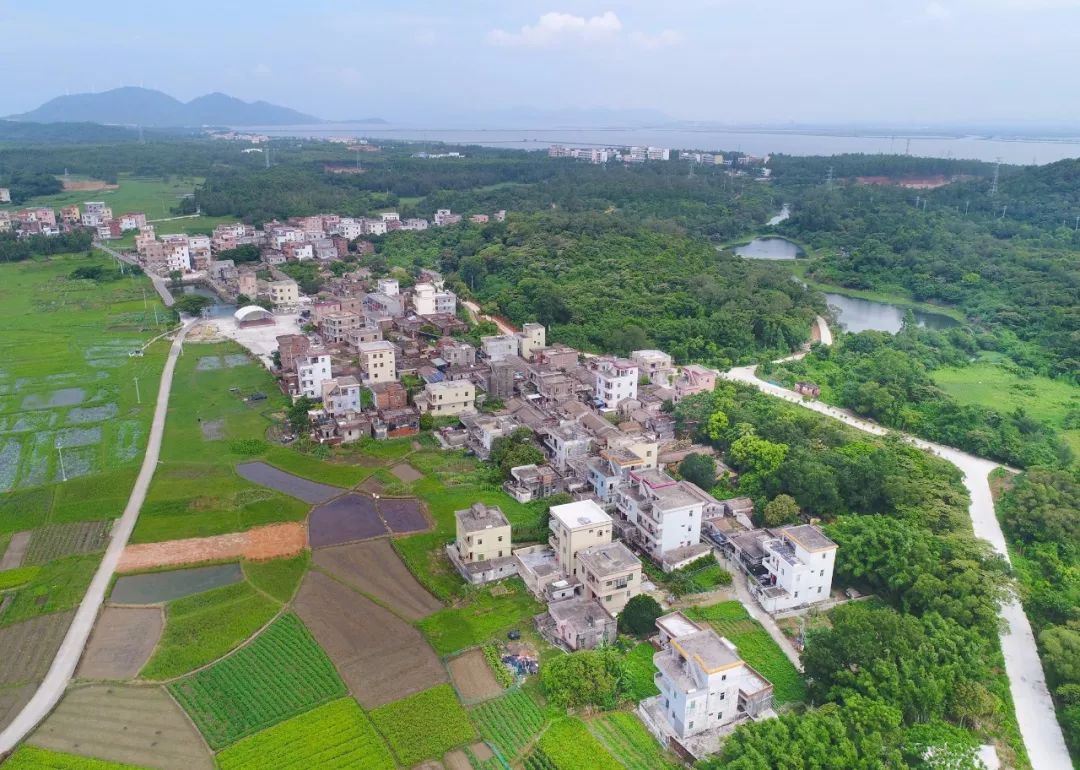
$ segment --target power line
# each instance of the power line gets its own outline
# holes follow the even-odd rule
[[[992,197],[996,196],[998,192],[998,187],[1001,159],[998,157],[995,167],[992,183],[989,194]]]

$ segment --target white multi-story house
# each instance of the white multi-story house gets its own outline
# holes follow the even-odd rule
[[[377,282],[376,292],[391,296],[398,296],[400,292],[400,286],[397,279],[384,278],[380,278]]]
[[[614,617],[623,609],[628,601],[642,591],[642,563],[621,541],[585,547],[577,551],[577,563],[583,588],[582,595],[587,599],[595,599],[606,612]]]
[[[761,563],[768,572],[768,578],[753,588],[753,593],[766,611],[773,613],[826,600],[830,594],[838,546],[816,526],[806,524],[781,528],[776,531],[775,536],[761,542],[766,554]]]
[[[740,658],[736,646],[712,629],[699,626],[681,613],[675,612],[656,619],[662,649],[652,658],[658,670],[655,681],[660,694],[641,703],[641,710],[666,733],[685,739],[727,726],[744,719],[772,716],[773,685]]]
[[[606,410],[616,409],[623,400],[637,398],[637,393],[639,369],[636,363],[627,359],[615,358],[599,358],[595,364],[596,380],[595,397],[597,404]]]
[[[352,218],[341,218],[335,227],[336,233],[349,240],[353,240],[364,234],[363,223]]]
[[[322,397],[324,409],[331,417],[343,416],[350,412],[357,412],[361,411],[360,383],[352,376],[343,376],[322,381]]]
[[[419,283],[414,286],[412,299],[414,311],[417,315],[456,314],[457,306],[457,297],[453,292],[445,289],[439,291],[432,283]]]
[[[583,464],[588,456],[591,445],[592,437],[587,431],[576,423],[570,422],[565,424],[541,429],[544,439],[544,445],[550,455],[550,463],[559,473],[564,473],[572,466]]]
[[[704,516],[720,510],[720,503],[695,485],[685,481],[677,481],[661,470],[629,471],[627,482],[616,489],[615,498],[617,510],[636,530],[634,539],[656,562],[663,562],[665,556],[676,550],[698,545],[701,540],[701,527]]]
[[[582,500],[550,507],[549,543],[555,554],[557,562],[564,575],[580,580],[578,554],[582,549],[610,544],[612,535],[612,518],[592,500]]]
[[[396,366],[396,349],[393,344],[385,339],[359,343],[357,349],[359,363],[365,385],[397,381]]]
[[[322,382],[332,379],[331,362],[331,356],[324,354],[299,356],[296,360],[296,368],[300,395],[315,399],[322,398]]]
[[[418,218],[410,218],[405,220],[404,221],[400,229],[405,230],[420,231],[428,229],[429,224],[426,219]]]
[[[460,222],[463,217],[459,214],[455,214],[449,209],[438,209],[434,217],[434,226],[442,226],[456,224]]]
[[[363,232],[367,235],[385,235],[387,232],[387,222],[381,219],[377,220],[373,219],[363,219]]]

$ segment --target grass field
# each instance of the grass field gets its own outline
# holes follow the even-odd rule
[[[581,720],[571,717],[565,717],[554,721],[541,737],[537,744],[553,770],[579,770],[586,767],[592,770],[624,770],[622,766],[589,731]]]
[[[687,616],[694,620],[707,622],[720,634],[736,645],[739,654],[745,661],[774,685],[774,704],[779,705],[804,701],[806,696],[805,683],[795,667],[776,643],[760,625],[748,615],[742,605],[735,601],[728,601],[707,607],[691,608],[686,611]]]
[[[217,759],[220,770],[259,770],[270,766],[278,770],[307,770],[314,768],[329,770],[350,770],[355,767],[370,770],[393,770],[396,765],[388,747],[376,731],[368,717],[350,697],[332,702],[244,739],[219,753]]]
[[[444,684],[375,709],[370,714],[372,721],[389,744],[401,765],[410,767],[423,760],[442,756],[448,750],[476,739],[476,730],[449,685]]]
[[[0,528],[12,532],[56,520],[76,521],[116,517],[121,512],[144,445],[167,345],[164,341],[151,346],[143,357],[132,358],[127,355],[165,329],[165,318],[155,292],[144,277],[100,282],[68,278],[76,267],[110,264],[103,256],[69,255],[0,265],[0,322],[5,332],[0,338],[0,492],[50,484],[54,489],[46,504],[35,508],[32,518],[15,522],[0,514]],[[102,485],[91,477],[107,472],[118,482]],[[64,476],[77,489],[61,493]],[[134,380],[137,376],[142,397],[138,404]],[[163,324],[155,327],[155,306]]]
[[[1060,433],[1080,459],[1080,428],[1066,429],[1062,424],[1069,412],[1080,413],[1080,388],[1063,381],[1036,375],[1022,377],[1007,366],[1007,361],[988,357],[967,366],[936,369],[931,374],[933,380],[945,391],[960,403],[991,407],[1010,412],[1017,407],[1022,408],[1033,418],[1052,424]]]
[[[629,770],[678,770],[681,766],[663,750],[661,746],[634,714],[620,711],[607,713],[590,720],[588,724],[589,730],[613,756]]]
[[[247,561],[243,563],[243,572],[248,581],[257,588],[282,603],[288,602],[295,593],[300,582],[310,563],[311,551],[305,551],[298,556],[290,559],[281,559],[259,562]]]
[[[148,220],[175,216],[172,211],[182,197],[193,193],[195,186],[204,180],[198,177],[141,178],[125,174],[117,177],[118,189],[90,191],[67,191],[30,199],[19,207],[50,206],[58,209],[64,206],[76,204],[81,205],[87,201],[102,201],[113,210],[114,215],[137,211],[145,213]]]
[[[143,679],[164,680],[180,676],[219,658],[246,640],[273,618],[280,606],[260,593],[248,583],[241,582],[169,602],[166,606],[166,621],[163,635],[155,652],[141,673]]]
[[[234,343],[188,345],[174,375],[174,392],[185,396],[170,400],[159,469],[154,478],[131,541],[153,542],[242,531],[261,524],[303,519],[309,507],[299,500],[244,480],[234,471],[235,464],[251,459],[249,455],[232,451],[232,442],[241,439],[262,438],[270,422],[264,411],[274,408],[277,388],[266,369],[253,362],[211,369],[199,367],[202,359],[244,355],[244,350]],[[206,439],[202,423],[219,423],[222,439]],[[271,396],[267,401],[245,402],[241,395],[259,391]]]
[[[540,730],[545,720],[543,713],[531,698],[520,690],[513,690],[504,695],[473,708],[470,712],[483,737],[496,746],[506,761],[512,761],[518,758],[523,750]]]
[[[80,602],[91,580],[100,560],[100,554],[65,557],[42,566],[24,585],[14,591],[14,598],[0,617],[0,628],[23,620],[74,607]]]
[[[25,745],[19,748],[3,765],[4,770],[141,770],[135,766],[116,763],[52,751]]]
[[[659,692],[655,684],[654,674],[657,670],[652,658],[656,651],[649,642],[641,642],[628,653],[624,661],[624,680],[631,699],[638,701],[655,695]]]
[[[462,606],[441,610],[420,621],[419,626],[437,653],[444,655],[483,643],[514,627],[531,624],[533,616],[543,611],[543,607],[531,595],[520,580],[515,578],[479,590]]]
[[[220,749],[236,741],[345,694],[345,688],[329,659],[295,615],[287,614],[277,620],[251,643],[218,663],[170,685],[169,690],[188,713],[212,748]]]

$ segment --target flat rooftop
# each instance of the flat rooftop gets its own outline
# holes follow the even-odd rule
[[[563,601],[549,603],[548,612],[552,618],[558,622],[567,622],[577,629],[586,629],[609,622],[611,617],[596,599],[586,599],[581,596]]]
[[[696,632],[703,629],[683,614],[677,611],[659,617],[656,621],[657,627],[663,630],[672,638],[679,638]]]
[[[837,548],[837,544],[825,535],[816,525],[804,524],[781,529],[783,535],[809,551],[813,552]]]
[[[730,668],[742,663],[741,659],[730,644],[711,629],[705,629],[673,640],[672,644],[684,654],[687,658],[692,659],[708,673]]]
[[[494,506],[487,506],[482,503],[476,503],[469,508],[456,511],[455,516],[462,530],[468,533],[480,531],[497,527],[509,526],[509,522],[501,510]]]
[[[592,525],[610,524],[612,519],[597,503],[591,500],[584,500],[560,505],[552,506],[550,510],[551,515],[557,519],[566,527],[570,529],[576,529],[580,527]]]
[[[607,544],[590,546],[577,552],[578,562],[588,567],[589,571],[600,577],[622,573],[642,566],[640,561],[621,541]]]

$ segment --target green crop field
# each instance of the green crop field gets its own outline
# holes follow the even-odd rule
[[[0,265],[0,395],[0,492],[49,485],[53,491],[21,521],[0,514],[0,527],[9,532],[54,522],[113,518],[120,514],[138,466],[167,349],[165,341],[153,344],[142,358],[127,355],[165,329],[169,319],[146,277],[128,277],[110,281],[79,280],[68,277],[78,267],[112,265],[104,256],[67,255]],[[139,381],[141,404],[136,397],[135,377]],[[112,483],[98,483],[106,474]]]
[[[25,745],[19,748],[3,765],[4,770],[140,770],[137,766],[122,764],[62,753]]]
[[[657,670],[652,658],[656,650],[647,642],[640,642],[629,652],[624,660],[623,677],[625,685],[631,699],[638,701],[655,695],[659,692],[655,684],[654,674]]]
[[[202,178],[196,177],[144,178],[124,174],[117,177],[117,188],[89,191],[72,190],[30,199],[19,207],[50,206],[58,209],[64,206],[76,204],[81,206],[87,201],[102,201],[113,210],[114,214],[142,211],[149,220],[175,216],[172,211],[182,197],[192,194],[196,185],[202,183]],[[89,181],[84,177],[72,177],[72,181]]]
[[[1049,423],[1059,430],[1072,448],[1076,456],[1080,458],[1080,427],[1065,428],[1063,424],[1068,414],[1080,415],[1080,388],[1067,382],[1037,375],[1021,376],[1007,366],[1007,360],[988,358],[964,367],[951,367],[934,370],[931,375],[936,384],[962,404],[970,404],[995,408],[1010,412],[1019,406],[1035,419]]]
[[[280,606],[257,591],[249,584],[241,582],[169,602],[166,606],[166,622],[163,634],[154,654],[140,674],[144,679],[161,680],[177,677],[215,660],[242,643],[273,618]]]
[[[777,644],[759,624],[748,615],[742,605],[735,601],[729,601],[707,607],[691,608],[685,612],[692,620],[708,622],[720,634],[736,645],[739,654],[745,661],[774,685],[774,704],[779,705],[804,701],[806,696],[805,682],[794,666]]]
[[[53,561],[43,566],[15,591],[13,599],[0,618],[0,627],[49,613],[70,609],[80,602],[91,581],[100,560],[100,554],[73,556]]]
[[[211,747],[220,749],[238,740],[345,694],[345,688],[329,659],[296,615],[286,614],[276,621],[249,644],[210,667],[169,685],[169,690],[190,716]]]
[[[329,770],[350,770],[357,767],[366,770],[393,770],[396,765],[388,747],[355,701],[344,697],[248,737],[219,753],[216,761],[221,770],[258,770],[269,766],[279,770],[310,770],[314,768]]]
[[[481,590],[465,606],[443,609],[420,621],[419,626],[437,652],[444,655],[483,643],[514,627],[530,624],[533,617],[543,611],[543,606],[536,601],[519,579],[511,579]]]
[[[0,572],[0,591],[4,591],[28,583],[36,577],[41,568],[38,566],[25,566]]]
[[[677,770],[681,766],[670,757],[634,714],[623,712],[611,712],[592,719],[588,722],[588,728],[613,756],[629,770]]]
[[[372,710],[370,714],[372,720],[389,744],[401,765],[410,767],[423,760],[442,756],[448,750],[476,739],[476,731],[449,684],[444,684]]]
[[[588,730],[583,722],[574,717],[564,717],[553,722],[540,738],[538,745],[549,764],[538,766],[545,769],[549,767],[553,770],[579,770],[584,767],[593,770],[623,770],[623,766],[606,750]]]
[[[309,507],[297,499],[244,480],[234,470],[236,464],[253,459],[250,455],[233,451],[235,440],[263,438],[270,421],[264,412],[281,406],[276,385],[268,371],[260,365],[246,360],[245,350],[235,343],[189,344],[175,371],[173,391],[185,397],[170,400],[161,456],[162,463],[155,475],[131,541],[152,542],[241,531],[266,523],[303,519]],[[271,396],[267,401],[246,402],[242,395],[261,392]],[[206,433],[204,423],[220,427],[220,432]],[[237,365],[224,365],[227,361],[244,362]],[[207,360],[217,368],[207,368]]]
[[[282,603],[288,602],[293,596],[310,563],[311,552],[306,550],[298,556],[291,558],[257,562],[247,561],[243,563],[243,572],[248,581],[257,588]]]
[[[513,690],[504,695],[473,708],[470,712],[483,737],[496,746],[508,762],[519,757],[522,751],[540,730],[545,720],[543,713],[528,695],[520,690]]]

